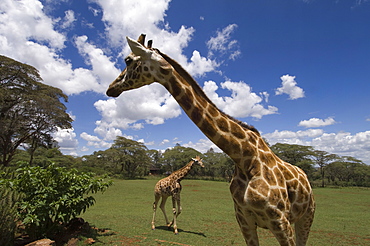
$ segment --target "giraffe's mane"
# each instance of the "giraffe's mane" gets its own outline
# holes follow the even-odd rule
[[[191,75],[177,62],[173,59],[168,56],[157,49],[155,49],[177,72],[180,75],[190,84],[196,93],[202,97],[209,103],[219,110],[222,114],[226,116],[231,120],[235,122],[241,126],[258,134],[259,134],[258,130],[253,126],[247,124],[239,120],[238,120],[223,112],[212,102],[201,88],[197,81],[195,81]]]
[[[195,162],[196,161],[192,160],[184,166],[177,170],[171,173],[170,176],[173,175],[174,175],[179,172],[181,172],[189,166],[191,164],[192,166]],[[185,176],[180,178],[181,181],[187,174]]]

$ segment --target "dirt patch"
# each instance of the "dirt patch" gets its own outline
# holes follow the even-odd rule
[[[191,245],[179,243],[177,242],[166,241],[166,240],[155,239],[155,241],[163,243],[167,243],[173,245],[189,246],[191,246]]]

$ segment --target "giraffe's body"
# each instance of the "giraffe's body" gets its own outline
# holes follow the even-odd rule
[[[235,163],[235,171],[230,189],[234,202],[236,217],[245,240],[248,245],[259,245],[256,229],[257,226],[271,230],[281,245],[305,245],[314,216],[315,204],[311,187],[305,173],[300,169],[283,161],[274,154],[264,141],[258,131],[253,127],[245,124],[221,112],[205,94],[193,78],[175,61],[159,51],[150,47],[146,48],[144,44],[144,36],[142,35],[137,42],[128,38],[128,42],[133,52],[125,59],[127,67],[110,86],[107,92],[107,96],[119,96],[122,92],[143,86],[154,82],[158,82],[165,86],[192,120],[208,138],[233,159]],[[296,241],[293,234],[291,223],[295,223]]]
[[[165,218],[167,226],[169,227],[173,225],[175,234],[178,234],[177,225],[176,221],[178,217],[182,210],[180,199],[180,193],[182,189],[181,181],[189,172],[194,166],[194,165],[199,164],[202,168],[203,166],[202,162],[201,157],[197,156],[192,159],[189,163],[182,168],[170,174],[169,176],[158,181],[155,186],[154,191],[155,200],[153,204],[153,210],[152,229],[155,229],[155,220],[157,205],[160,199],[162,199],[160,206]],[[172,222],[169,222],[165,209],[166,199],[171,196],[172,197],[173,211],[173,218]]]

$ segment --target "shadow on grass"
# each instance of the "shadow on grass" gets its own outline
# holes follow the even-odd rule
[[[47,237],[54,241],[56,246],[71,245],[76,245],[78,241],[84,241],[84,244],[91,244],[97,242],[101,242],[99,238],[107,236],[112,236],[117,234],[109,228],[98,228],[86,222],[81,218],[75,218],[65,225],[61,225],[58,231],[51,234]],[[15,239],[14,246],[22,246],[41,239],[42,238],[30,238],[24,229],[18,227],[19,232],[19,236]]]
[[[179,228],[178,229],[179,234],[182,233],[186,233],[193,234],[205,237],[208,237],[205,234],[200,232],[186,231]],[[173,234],[173,229],[172,227],[162,226],[156,226],[156,230],[160,230],[171,231]]]

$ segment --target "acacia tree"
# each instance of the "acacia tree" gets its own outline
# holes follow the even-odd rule
[[[148,155],[148,150],[146,146],[142,143],[119,136],[117,136],[113,144],[110,149],[110,155],[116,156],[118,162],[121,166],[120,171],[125,176],[129,178],[134,178],[146,174],[147,168],[151,165],[151,160]]]
[[[233,161],[229,156],[222,152],[216,152],[211,148],[205,153],[204,154],[204,163],[207,163],[206,164],[203,170],[204,170],[205,175],[210,177],[211,179],[218,178],[223,178],[227,181],[231,181],[232,176],[234,172],[234,167],[235,165]]]
[[[34,150],[40,145],[49,145],[52,138],[51,134],[56,131],[58,127],[62,129],[71,128],[72,119],[66,112],[66,106],[59,100],[62,99],[67,103],[68,98],[60,89],[43,84],[42,79],[37,69],[29,65],[21,63],[5,56],[0,56],[0,155],[1,153],[0,165],[8,166],[18,147],[25,144]]]
[[[326,170],[325,175],[328,181],[334,184],[339,185],[346,185],[351,186],[349,185],[364,186],[369,186],[370,182],[370,167],[361,161],[353,157],[347,156],[342,156],[337,159],[326,166]]]
[[[194,149],[189,147],[184,147],[179,144],[176,144],[175,147],[166,150],[163,154],[161,161],[163,163],[163,167],[166,173],[171,173],[181,168],[187,164],[190,160],[196,156],[201,156],[201,153]],[[197,171],[193,169],[190,173],[190,177],[192,174],[193,173]]]
[[[321,181],[322,182],[321,186],[324,187],[325,187],[325,170],[327,165],[333,161],[338,159],[339,157],[336,155],[335,154],[331,154],[325,151],[315,150],[314,153],[313,158],[316,164],[320,167]]]
[[[311,156],[312,155],[314,150],[313,147],[309,146],[305,146],[293,144],[276,143],[275,145],[271,146],[271,150],[283,160],[291,164],[299,166],[299,162],[304,162],[310,160]]]

